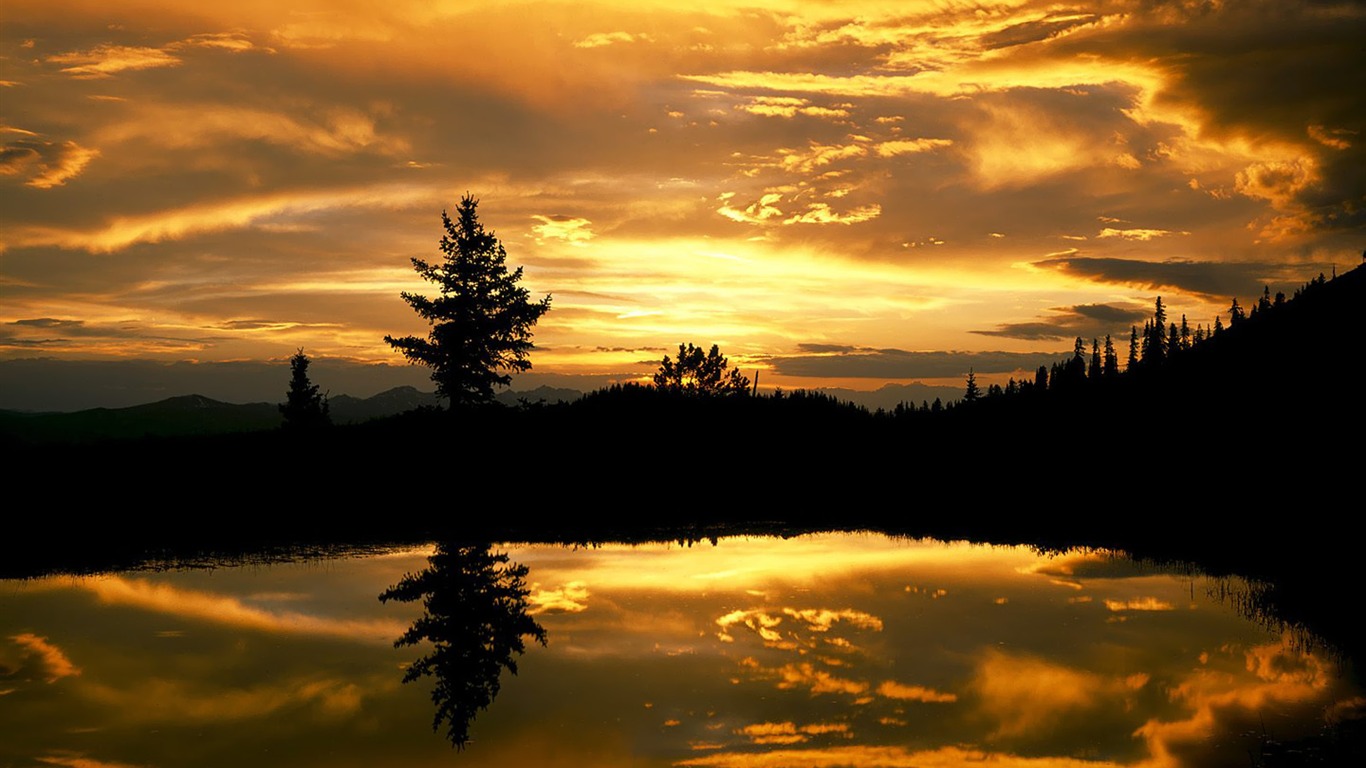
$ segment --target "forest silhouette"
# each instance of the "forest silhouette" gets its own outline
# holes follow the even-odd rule
[[[1356,393],[1366,327],[1366,268],[1315,279],[1287,298],[1265,293],[1224,328],[1185,324],[1156,310],[1145,331],[1134,327],[1134,364],[1121,364],[1125,343],[1077,340],[1074,353],[1025,382],[965,389],[963,399],[873,411],[809,390],[758,392],[740,387],[728,397],[698,397],[666,388],[628,384],[601,389],[571,403],[449,408],[422,406],[399,415],[320,430],[268,430],[227,434],[53,443],[5,437],[17,474],[38,490],[39,503],[19,513],[30,536],[8,537],[3,548],[17,568],[52,557],[75,562],[166,550],[271,546],[284,543],[539,537],[585,540],[594,536],[730,524],[878,527],[941,537],[1106,545],[1296,563],[1323,573],[1357,557],[1358,541],[1337,531],[1339,513],[1357,506],[1363,400]],[[44,502],[65,511],[40,515]]]

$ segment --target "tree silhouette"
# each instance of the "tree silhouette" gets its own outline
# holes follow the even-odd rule
[[[975,380],[975,374],[971,367],[968,375],[967,375],[965,391],[963,400],[966,402],[974,402],[981,398],[981,391]]]
[[[750,381],[736,368],[728,369],[728,360],[720,354],[718,346],[714,344],[707,353],[689,343],[679,345],[678,358],[676,362],[665,356],[653,378],[654,385],[658,390],[677,394],[706,396],[721,395],[744,395],[750,392]]]
[[[1232,301],[1229,311],[1230,317],[1229,327],[1235,327],[1244,321],[1246,317],[1244,310],[1239,304],[1235,296]]]
[[[1167,355],[1168,349],[1166,314],[1162,301],[1161,296],[1157,296],[1155,302],[1154,318],[1152,322],[1145,325],[1145,333],[1141,358],[1143,363],[1157,365],[1161,363]]]
[[[444,259],[435,265],[414,257],[411,264],[421,277],[440,286],[437,299],[402,291],[401,296],[432,327],[427,338],[385,336],[385,341],[413,362],[430,366],[437,396],[449,398],[453,406],[492,402],[495,386],[507,386],[512,378],[502,371],[523,371],[530,368],[531,328],[550,307],[550,295],[537,302],[529,301],[529,292],[520,285],[522,267],[510,272],[506,265],[506,253],[502,243],[477,220],[478,200],[467,194],[462,198],[454,222],[443,210],[442,217],[445,233],[439,244]]]
[[[290,360],[291,378],[286,401],[278,406],[284,420],[284,427],[291,430],[312,429],[330,424],[329,406],[326,397],[319,392],[319,386],[311,383],[307,373],[310,361],[301,347]]]
[[[429,567],[416,574],[408,574],[378,597],[380,601],[423,602],[425,612],[394,644],[396,648],[430,641],[432,650],[409,665],[402,679],[405,684],[427,676],[436,678],[431,697],[436,709],[432,730],[438,730],[446,722],[446,737],[459,750],[469,741],[469,727],[479,711],[487,709],[499,692],[502,669],[517,673],[516,655],[525,653],[525,636],[545,645],[546,631],[528,614],[527,566],[510,562],[507,553],[495,553],[487,546],[459,546],[439,544],[429,560]]]

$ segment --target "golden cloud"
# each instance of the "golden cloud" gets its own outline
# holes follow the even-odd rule
[[[138,140],[152,142],[163,148],[196,149],[222,146],[226,140],[260,141],[323,155],[348,154],[368,150],[391,156],[407,153],[411,148],[406,139],[383,135],[376,130],[376,115],[353,108],[312,108],[306,118],[269,110],[211,103],[189,106],[150,105],[136,107],[136,117],[97,130],[94,135],[98,144],[107,145]],[[168,131],[167,125],[174,125],[176,130]]]
[[[212,48],[225,50],[235,53],[239,53],[259,48],[252,41],[243,34],[238,32],[224,32],[222,33],[205,33],[194,35],[183,41],[182,46]],[[266,48],[265,51],[273,53],[272,49]]]
[[[529,613],[534,615],[544,613],[578,613],[587,609],[586,600],[590,594],[585,583],[580,581],[572,581],[552,590],[541,589],[539,584],[533,584],[527,600],[530,606]]]
[[[114,217],[101,227],[93,229],[66,229],[49,226],[25,226],[14,229],[0,241],[0,251],[12,247],[36,247],[49,246],[107,253],[121,250],[138,243],[151,243],[181,239],[198,234],[251,227],[272,218],[359,207],[403,208],[418,203],[434,204],[440,197],[440,191],[409,185],[385,185],[364,188],[295,193],[285,192],[201,204],[136,216]]]
[[[734,221],[754,224],[763,223],[772,218],[784,216],[784,212],[774,204],[783,200],[783,194],[776,192],[766,192],[758,200],[743,208],[736,208],[731,206],[728,201],[733,197],[733,193],[726,193],[723,197],[724,204],[716,211],[722,215]]]
[[[1028,757],[949,746],[933,750],[914,751],[896,746],[851,745],[841,747],[798,749],[777,749],[760,752],[720,752],[679,761],[674,765],[701,768],[791,768],[796,765],[805,768],[961,768],[968,765],[992,768],[1119,768],[1116,762],[1064,757]]]
[[[652,42],[653,40],[649,35],[624,32],[610,32],[606,33],[594,33],[573,43],[575,48],[599,48],[619,43]]]
[[[931,688],[915,685],[906,685],[893,681],[885,681],[875,690],[878,695],[891,699],[929,703],[945,703],[957,701],[957,696],[952,693],[939,692]]]
[[[596,236],[590,228],[591,223],[588,219],[579,217],[548,216],[539,214],[532,217],[542,223],[534,226],[532,230],[536,236],[536,243],[541,244],[547,240],[557,240],[571,245],[583,247]]]
[[[1187,231],[1176,232],[1160,229],[1144,229],[1140,228],[1126,229],[1104,228],[1097,234],[1097,238],[1118,238],[1128,240],[1146,241],[1174,234],[1189,235]]]
[[[79,79],[104,78],[123,71],[178,66],[182,63],[180,58],[165,50],[158,48],[104,44],[88,50],[57,54],[46,58],[48,62],[67,65],[60,70]]]
[[[34,138],[10,142],[0,148],[0,175],[28,176],[24,185],[39,189],[49,189],[62,185],[82,173],[91,160],[100,155],[98,150],[81,146],[74,141],[67,141],[59,144]],[[31,132],[11,128],[11,132],[18,132],[33,136]]]
[[[808,629],[814,632],[827,632],[837,622],[846,622],[858,628],[880,631],[884,628],[881,619],[868,613],[851,609],[836,610],[822,609],[808,609],[800,610],[788,608],[784,608],[783,613],[797,620],[806,624]]]
[[[1250,648],[1244,655],[1247,675],[1210,668],[1199,669],[1171,690],[1172,700],[1190,708],[1187,718],[1172,721],[1150,720],[1136,730],[1134,735],[1146,739],[1151,755],[1148,765],[1158,768],[1180,768],[1184,763],[1181,757],[1193,747],[1220,741],[1223,734],[1255,727],[1265,721],[1264,711],[1273,706],[1280,710],[1293,706],[1323,712],[1331,696],[1330,685],[1334,672],[1327,663],[1313,654],[1293,649],[1284,641]],[[1234,739],[1229,739],[1240,756],[1245,756]]]
[[[1008,655],[997,650],[989,650],[980,661],[971,686],[978,696],[983,713],[997,723],[991,738],[1021,736],[1045,730],[1065,717],[1077,716],[1097,706],[1107,694],[1128,690],[1128,686],[1122,681],[1113,681],[1096,674],[1073,669],[1034,657]]]
[[[881,213],[881,206],[876,203],[857,207],[842,213],[834,211],[827,203],[809,203],[805,212],[791,216],[783,221],[784,225],[793,224],[842,224],[847,225],[864,222],[877,218]]]
[[[893,157],[899,155],[921,153],[954,145],[952,140],[943,139],[918,138],[909,140],[892,140],[882,142],[876,145],[876,154],[881,157]]]
[[[75,666],[61,649],[47,641],[47,638],[30,633],[23,633],[9,638],[22,649],[21,654],[27,664],[31,664],[37,667],[35,673],[47,683],[54,683],[63,678],[81,675],[81,669]]]
[[[1260,680],[1288,686],[1305,686],[1315,689],[1324,689],[1332,679],[1332,668],[1316,655],[1292,648],[1286,641],[1255,646],[1245,653],[1247,670],[1255,674]]]
[[[1114,152],[1110,147],[1096,142],[1094,136],[1053,111],[1024,103],[997,102],[979,104],[976,115],[963,121],[962,128],[967,135],[963,141],[977,185],[988,190],[1031,185],[1057,175],[1105,166],[1113,162]]]
[[[717,637],[724,642],[733,641],[733,637],[726,630],[736,624],[744,625],[755,632],[768,645],[779,647],[794,647],[789,643],[784,643],[782,634],[772,628],[782,623],[782,617],[771,616],[761,609],[736,610],[717,619],[715,623],[722,628]]]
[[[1235,191],[1246,196],[1269,201],[1277,209],[1286,210],[1294,207],[1297,196],[1319,180],[1319,176],[1316,162],[1307,156],[1290,160],[1279,160],[1253,163],[1236,174]]]
[[[821,723],[798,726],[792,721],[776,723],[769,722],[747,725],[735,732],[746,737],[754,744],[779,744],[784,745],[807,742],[813,736],[832,734],[838,734],[848,738],[852,736],[849,725],[845,723]]]
[[[783,96],[756,96],[747,103],[739,104],[736,108],[742,111],[757,115],[771,117],[791,118],[801,115],[810,117],[843,119],[850,117],[849,104],[836,107],[825,107],[813,105],[809,99]]]
[[[855,143],[839,145],[826,145],[812,142],[806,150],[782,149],[778,151],[778,163],[782,170],[800,174],[808,174],[816,169],[843,160],[868,156],[869,151],[866,145],[855,140]]]
[[[1105,599],[1104,603],[1107,609],[1113,612],[1134,611],[1167,611],[1174,610],[1174,606],[1168,602],[1151,596],[1126,600]]]
[[[1307,132],[1310,137],[1324,146],[1340,150],[1351,149],[1352,143],[1345,137],[1357,135],[1357,132],[1349,129],[1328,129],[1321,125],[1308,125]]]
[[[64,768],[145,768],[142,765],[122,762],[102,760],[89,757],[83,753],[68,751],[56,751],[37,757],[38,762],[44,765],[60,766]]]
[[[780,679],[776,686],[781,689],[808,688],[812,694],[836,694],[859,695],[866,693],[869,688],[868,683],[836,677],[825,671],[816,669],[809,663],[804,662],[785,665],[777,670]]]

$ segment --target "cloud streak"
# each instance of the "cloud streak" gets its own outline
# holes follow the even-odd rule
[[[894,379],[953,378],[963,376],[971,369],[978,373],[1006,373],[1022,370],[1031,370],[1069,356],[1070,352],[1019,353],[998,351],[990,352],[956,352],[854,349],[835,353],[772,357],[768,361],[776,371],[786,376],[820,378],[826,377]]]
[[[339,619],[294,611],[271,611],[249,605],[236,598],[181,588],[140,579],[107,576],[88,579],[73,580],[73,585],[89,590],[103,602],[162,612],[185,619],[223,624],[250,630],[277,633],[323,636],[366,643],[389,644],[408,628],[401,622],[390,620]]]

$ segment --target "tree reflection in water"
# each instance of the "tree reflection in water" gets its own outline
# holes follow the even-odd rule
[[[431,697],[436,709],[432,729],[439,730],[443,721],[447,723],[446,736],[457,749],[463,749],[469,738],[469,727],[479,711],[487,708],[499,691],[502,669],[517,673],[516,656],[525,652],[524,638],[529,636],[545,646],[546,632],[528,613],[527,566],[510,562],[506,553],[494,553],[489,546],[462,546],[439,544],[429,560],[429,567],[416,574],[408,574],[378,596],[381,602],[422,600],[426,611],[395,643],[395,647],[415,645],[424,640],[431,642],[432,650],[412,663],[403,675],[404,684],[428,676],[436,678]]]

